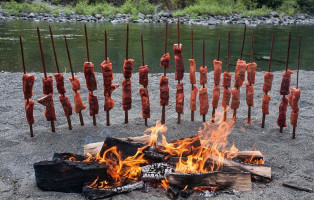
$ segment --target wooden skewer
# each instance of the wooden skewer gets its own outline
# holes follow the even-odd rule
[[[252,31],[251,42],[251,47],[250,56],[250,60],[251,64],[253,62],[254,52],[254,31]],[[249,125],[251,122],[251,106],[248,106],[248,121],[247,121]],[[251,83],[250,84],[251,86]]]
[[[270,57],[268,67],[268,72],[270,72],[271,65],[272,59],[273,48],[274,40],[274,35],[273,33],[272,38],[271,46]],[[266,113],[265,115],[263,112],[262,123],[261,128],[264,128],[265,126]]]
[[[289,60],[290,52],[291,38],[291,32],[289,32],[288,46],[287,53],[286,66],[285,70],[287,71],[288,70]],[[284,132],[283,131],[283,126],[280,126],[280,133]],[[282,96],[285,97],[285,95]]]
[[[57,73],[60,73],[59,66],[57,58],[57,54],[56,53],[54,41],[52,30],[50,25],[49,24],[49,28],[51,39],[53,50],[55,61],[57,69]],[[70,130],[72,130],[72,126],[70,116],[66,116],[69,129]],[[62,95],[65,96],[65,94]]]
[[[143,39],[143,35],[141,32],[141,45],[142,59],[142,66],[145,66],[144,58],[144,54]],[[145,122],[145,126],[148,126],[147,121],[148,121],[147,118],[144,118]],[[147,88],[146,85],[145,88]]]
[[[49,28],[51,39],[53,50],[55,61],[57,69],[57,72],[60,73],[59,66],[56,53],[54,40],[52,30],[50,25],[49,24]]]
[[[298,57],[297,72],[297,81],[296,88],[298,88],[299,72],[300,61],[301,51],[301,35],[299,38],[299,42]],[[293,130],[292,139],[295,139],[296,131],[296,126],[293,126]]]
[[[26,69],[24,55],[23,45],[22,41],[22,37],[20,35],[20,41],[21,55],[22,59],[23,69],[24,74],[26,74]],[[34,137],[33,131],[32,124],[29,124],[30,130],[30,136],[33,137]],[[29,99],[27,99],[27,102],[29,102]]]
[[[203,53],[202,51],[203,55],[202,54],[203,58],[202,56],[202,63],[204,68],[205,66],[205,40],[203,40]],[[206,122],[206,115],[203,115],[203,122]],[[204,83],[202,87],[205,88],[205,84]]]
[[[75,81],[74,74],[72,64],[70,55],[67,41],[66,36],[64,36],[66,46],[67,54],[69,62],[71,73],[73,81],[74,79]],[[84,126],[84,122],[83,117],[81,111],[79,111],[79,115],[80,121],[81,126]],[[75,93],[77,93],[76,90]]]
[[[177,44],[180,49],[180,22],[178,17],[177,22]],[[178,113],[178,119],[177,123],[180,124],[181,124],[181,115],[182,114]],[[180,82],[180,80],[178,80],[178,85]]]
[[[230,31],[228,31],[228,41],[227,56],[227,67],[226,71],[229,72],[229,68],[230,54]],[[227,107],[228,106],[224,107],[224,114],[223,121],[226,121],[227,117]],[[226,89],[228,89],[227,87]]]
[[[107,33],[105,29],[105,34],[104,35],[105,39],[104,37],[105,41],[105,59],[107,62],[108,58],[107,52],[108,54],[107,47]],[[109,126],[110,126],[110,112],[108,109],[106,112],[106,125]]]
[[[47,78],[47,76],[45,62],[43,51],[42,46],[40,32],[39,27],[37,27],[37,31],[39,44],[40,50],[42,61],[43,69],[45,78]]]
[[[127,24],[127,28],[126,39],[126,60],[128,60],[128,51],[129,37],[129,24]],[[129,123],[128,122],[128,110],[125,110],[125,124]]]
[[[90,62],[89,49],[88,39],[87,30],[86,24],[84,24],[85,37],[86,49],[87,57],[87,61]],[[97,125],[96,120],[96,118],[95,113],[92,117],[93,121],[93,125],[95,126]],[[90,91],[92,95],[93,95],[93,91]]]
[[[246,24],[245,24],[243,36],[242,44],[240,56],[240,60],[242,60],[244,48],[245,41],[246,35]],[[236,110],[238,109],[234,109],[233,116],[234,121],[236,118],[236,112],[237,114]]]
[[[191,58],[194,59],[194,40],[193,27],[191,30]],[[194,112],[195,111],[191,110],[191,121],[194,122]],[[194,84],[191,84],[191,91],[193,91],[193,88]]]
[[[217,59],[219,62],[220,58],[220,50],[221,40],[221,36],[219,36],[219,40],[217,52]],[[214,107],[213,106],[212,117],[212,121],[214,124],[215,120],[215,112],[216,108]]]
[[[45,61],[42,47],[40,32],[39,27],[37,27],[38,41],[39,41],[40,51],[42,60],[44,75],[46,79],[47,77],[46,69],[45,65]],[[53,119],[51,122],[51,128],[52,132],[55,132],[55,125]]]
[[[165,43],[164,52],[166,55],[167,51],[167,41],[168,25],[168,21],[166,21],[165,36]],[[162,111],[161,124],[165,124],[165,106],[167,105],[163,104],[162,107]],[[164,67],[164,76],[166,76],[166,67]]]

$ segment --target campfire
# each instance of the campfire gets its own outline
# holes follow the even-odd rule
[[[147,185],[164,187],[169,197],[174,198],[178,196],[186,197],[194,192],[217,191],[230,189],[246,191],[252,189],[252,181],[263,181],[267,182],[271,180],[271,168],[265,165],[262,153],[258,151],[239,151],[234,144],[228,148],[228,136],[232,130],[234,121],[232,120],[225,122],[221,120],[215,123],[206,122],[195,136],[168,142],[165,135],[167,127],[159,122],[154,126],[146,130],[143,136],[128,138],[115,138],[107,137],[103,144],[97,143],[86,145],[84,150],[86,155],[78,155],[71,153],[55,153],[51,161],[42,161],[34,164],[37,185],[40,189],[50,191],[73,192],[83,193],[88,199],[103,198],[143,188]]]

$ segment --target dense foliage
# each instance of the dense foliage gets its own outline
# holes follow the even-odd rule
[[[310,13],[314,13],[314,0],[44,0],[40,1],[30,0],[8,0],[0,3],[2,9],[7,12],[11,13],[32,12],[43,12],[57,14],[62,11],[68,14],[74,13],[88,15],[101,14],[105,16],[109,16],[118,13],[129,13],[135,15],[139,13],[148,14],[155,14],[157,9],[168,10],[174,11],[173,16],[181,16],[189,14],[192,18],[201,15],[227,15],[235,13],[240,13],[247,16],[263,15],[267,15],[272,11],[276,11],[281,15],[293,15],[301,12]]]

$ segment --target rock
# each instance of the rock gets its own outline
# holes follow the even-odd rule
[[[99,20],[100,19],[103,17],[101,14],[95,14],[95,18]]]
[[[145,17],[145,15],[141,13],[138,13],[139,20],[140,19],[144,19]]]
[[[123,15],[119,13],[114,16],[117,18],[122,18],[123,16]]]
[[[133,20],[133,23],[142,23],[144,21],[140,19],[138,20]]]
[[[207,24],[210,25],[216,25],[217,24],[216,20],[210,19],[212,20],[209,20]]]
[[[163,13],[161,15],[166,18],[168,18],[172,17],[171,13],[167,12]]]
[[[150,21],[149,19],[146,19],[142,22],[147,23],[151,22]]]
[[[272,11],[269,15],[275,18],[278,18],[279,16],[278,12]]]
[[[122,22],[119,20],[112,20],[111,22],[112,24],[116,24]]]
[[[28,18],[34,18],[36,16],[35,13],[31,12],[28,16]]]

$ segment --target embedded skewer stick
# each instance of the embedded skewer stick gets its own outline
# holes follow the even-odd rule
[[[44,87],[43,86],[44,92],[43,90],[44,95],[52,95],[53,91],[53,86],[49,79],[53,79],[49,76],[49,78],[48,80],[46,69],[44,55],[42,47],[41,37],[40,34],[40,30],[38,26],[37,28],[37,32],[39,44],[42,61],[43,69],[44,73],[44,77],[43,81]],[[48,106],[52,109],[49,109],[51,116],[46,115],[46,119],[51,122],[51,128],[52,132],[55,132],[55,127],[54,120],[56,120],[55,112],[53,103],[53,99],[51,97],[51,102],[49,103],[53,104]],[[46,105],[46,111],[48,110]]]
[[[190,62],[190,75],[191,91],[191,98],[190,100],[191,102],[191,121],[194,122],[194,108],[192,108],[193,106],[196,108],[196,94],[193,93],[194,88],[194,84],[196,83],[195,75],[196,65],[195,67],[194,52],[194,38],[193,27],[191,30],[191,59],[189,60]],[[195,94],[195,102],[195,106],[193,105],[192,104],[194,104],[194,102],[192,102],[192,96],[194,96]]]
[[[243,55],[244,47],[246,36],[246,25],[245,23],[244,30],[242,44],[240,55],[240,60],[242,60]],[[234,121],[236,118],[237,108],[234,108],[233,117]],[[240,90],[240,87],[234,87],[239,90]],[[237,78],[235,76],[235,82]]]
[[[180,47],[180,22],[178,17],[177,22],[177,43],[179,49]],[[177,123],[180,124],[181,124],[181,114],[182,113],[178,112],[178,119]],[[178,78],[178,84],[180,84],[180,80],[182,79]]]
[[[286,116],[287,109],[287,105],[286,100],[287,102],[285,95],[288,95],[289,93],[289,88],[291,79],[291,75],[289,71],[288,73],[289,58],[290,54],[291,38],[291,33],[290,31],[289,35],[287,51],[286,65],[284,74],[285,76],[285,72],[289,78],[287,79],[284,78],[284,75],[283,77],[280,92],[283,96],[280,107],[282,107],[283,108],[278,111],[281,112],[280,110],[282,110],[282,114],[283,113],[285,113],[285,115],[281,115],[284,116]],[[286,120],[285,118],[279,118],[282,117],[279,115],[277,122],[281,122],[279,123],[280,129],[280,133],[284,132],[283,131],[283,127],[285,126]],[[286,82],[284,85],[283,82]],[[288,87],[288,88],[285,87],[289,86]]]
[[[79,82],[78,78],[74,76],[74,74],[71,59],[68,45],[67,40],[65,35],[64,37],[67,53],[68,59],[70,67],[72,77],[72,80],[70,79],[71,82],[73,82],[72,85],[73,86],[72,89],[75,93],[75,97],[76,95],[80,98],[74,98],[74,101],[78,101],[76,102],[81,103],[82,101],[80,97],[80,95],[78,91],[80,88]],[[83,116],[81,110],[82,109],[75,109],[79,115],[80,122],[81,126],[84,126],[84,121]],[[87,108],[83,104],[80,104],[83,109]],[[73,83],[78,83],[76,84],[77,88],[75,88]],[[75,106],[77,106],[76,104]]]
[[[270,73],[272,58],[273,51],[274,39],[274,33],[272,36],[271,46],[270,57],[268,65],[268,72],[265,73],[264,78],[264,84],[263,88],[264,94],[263,101],[264,109],[262,109],[263,115],[262,119],[262,123],[261,128],[263,128],[265,127],[265,123],[266,115],[267,114],[269,113],[268,108],[267,110],[266,105],[269,105],[270,97],[268,94],[268,91],[272,88],[268,88],[271,87],[273,76],[274,75]],[[271,82],[267,81],[270,83],[266,83],[265,80],[271,80]],[[270,87],[266,87],[266,84],[270,85],[268,86]]]
[[[296,128],[298,115],[298,110],[294,110],[293,108],[292,113],[290,117],[290,120],[293,125],[293,128],[292,139],[295,139],[296,132]],[[299,38],[299,45],[298,54],[297,71],[297,79],[296,88],[296,92],[299,92],[297,91],[301,89],[298,88],[299,78],[299,70],[300,64],[301,48],[301,35]],[[297,102],[295,103],[295,102],[291,102],[291,105],[294,104],[297,104]],[[295,97],[294,101],[297,99]],[[293,95],[292,93],[291,95]]]
[[[168,52],[167,54],[167,41],[168,25],[168,21],[166,21],[165,28],[165,39],[164,54],[161,59],[161,64],[163,67],[163,76],[160,77],[160,104],[162,105],[162,109],[161,124],[165,124],[165,117],[166,119],[165,112],[165,106],[168,105],[169,97],[168,76],[167,78],[166,73],[167,68],[169,68],[170,64],[170,56]]]
[[[90,114],[92,117],[93,121],[93,125],[96,126],[97,125],[96,120],[96,114],[98,114],[99,107],[98,102],[97,96],[93,94],[93,91],[97,89],[97,84],[94,72],[94,65],[90,62],[89,47],[87,31],[86,23],[84,26],[85,38],[86,48],[87,62],[84,63],[84,67],[83,69],[86,81],[86,85],[88,90],[90,91],[88,99],[89,101]]]
[[[215,120],[215,115],[216,105],[213,104],[217,104],[218,107],[218,103],[220,93],[220,89],[219,85],[221,73],[221,68],[222,62],[220,60],[220,52],[221,40],[221,36],[219,36],[219,39],[217,53],[217,60],[214,61],[214,84],[213,99],[212,103],[213,105],[212,116],[212,120],[211,120],[214,124]],[[219,90],[219,94],[218,92]],[[217,95],[218,93],[219,95]],[[216,93],[216,96],[215,95]],[[218,99],[217,97],[218,96]]]
[[[224,108],[224,112],[223,121],[226,121],[227,119],[227,108],[229,104],[230,100],[230,91],[228,89],[231,85],[231,76],[229,72],[230,54],[230,31],[228,31],[228,38],[227,55],[227,60],[226,71],[224,72],[223,79],[223,83],[224,91],[222,101],[222,105]]]
[[[205,40],[203,40],[202,53],[202,66],[205,67]],[[206,122],[206,114],[203,114],[203,122]],[[205,88],[205,84],[203,84],[202,87]]]
[[[107,44],[107,32],[105,29],[105,60],[108,61],[108,57]],[[106,112],[106,125],[109,126],[110,126],[110,113],[109,108]]]
[[[30,74],[28,76],[26,73],[26,69],[24,55],[23,45],[22,41],[22,37],[20,35],[20,42],[21,54],[23,70],[24,74],[23,79],[23,87],[24,97],[26,100],[25,104],[26,104],[25,108],[27,121],[29,125],[30,131],[30,136],[33,137],[34,137],[32,124],[34,123],[33,111],[33,107],[34,103],[30,99],[32,95],[32,89],[34,82],[34,76]],[[24,87],[25,84],[28,83],[27,78],[29,81],[31,83],[26,85],[31,87]]]
[[[253,64],[254,52],[254,31],[252,31],[251,42],[250,60],[250,64]],[[252,83],[249,79],[249,73],[252,73],[252,75],[254,70],[255,71],[254,66],[252,66],[252,68],[253,69],[248,69],[248,78],[249,86],[247,86],[247,91],[248,89],[248,88],[252,88],[254,87]],[[249,125],[251,122],[251,106],[253,106],[249,103],[247,99],[248,106],[248,117],[247,121]],[[254,82],[255,80],[255,72],[254,73]],[[247,98],[250,94],[247,93]],[[249,72],[249,70],[253,71],[251,72]],[[247,67],[251,67],[250,65]]]
[[[55,79],[56,79],[56,83],[59,94],[63,96],[61,97],[59,97],[61,103],[63,108],[64,108],[65,116],[66,116],[69,129],[70,130],[72,130],[72,126],[70,117],[72,114],[72,109],[69,99],[68,101],[68,97],[65,96],[64,81],[63,75],[60,73],[58,61],[56,52],[55,47],[54,39],[51,26],[49,24],[49,28],[51,39],[53,50],[55,61],[57,69],[57,74],[54,75]]]

